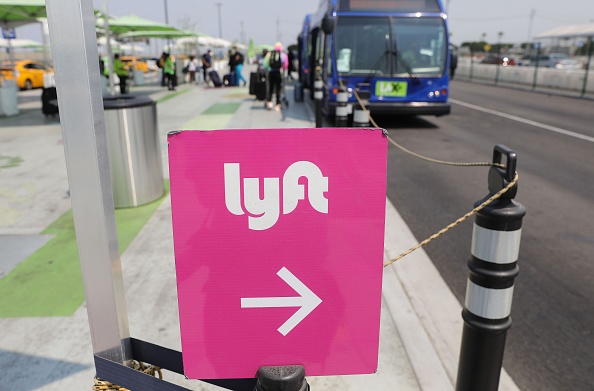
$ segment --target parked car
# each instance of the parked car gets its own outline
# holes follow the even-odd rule
[[[536,63],[538,63],[538,66],[541,67],[555,68],[558,63],[563,60],[569,59],[569,55],[562,53],[550,53],[546,54],[539,54],[538,59],[533,61],[532,65],[536,66]]]
[[[516,63],[514,59],[510,57],[502,55],[488,55],[488,56],[481,60],[480,63],[483,64],[498,64],[504,66],[508,66],[515,65]]]
[[[39,62],[28,60],[20,60],[14,62],[14,68],[16,75],[16,83],[19,88],[29,90],[35,88],[40,88],[44,86],[44,75],[48,73],[54,73],[53,69]],[[13,69],[10,61],[2,61],[0,64],[0,72],[3,79],[10,80],[15,80],[15,76],[13,74]]]
[[[556,69],[573,70],[578,69],[582,69],[584,68],[584,64],[577,60],[572,58],[566,58],[568,59],[563,59],[558,62],[555,66]]]
[[[145,73],[149,73],[149,67],[146,61],[144,61],[134,56],[121,56],[120,58],[123,63],[131,70],[136,70],[141,71]]]

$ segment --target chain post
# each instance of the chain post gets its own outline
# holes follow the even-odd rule
[[[335,127],[348,127],[348,107],[347,109],[348,96],[346,91],[344,87],[340,87],[336,95],[336,102],[335,123]]]
[[[371,126],[370,121],[370,114],[369,110],[367,110],[359,104],[357,104],[354,109],[353,114],[353,127],[369,127]]]
[[[305,377],[305,368],[300,365],[293,365],[291,366],[263,366],[258,369],[257,376],[257,383],[254,391],[309,391],[310,389]]]
[[[471,256],[468,262],[469,274],[464,308],[462,315],[464,323],[456,387],[456,391],[497,391],[503,359],[507,331],[511,326],[511,310],[514,285],[514,281],[519,272],[517,264],[520,244],[522,220],[526,212],[524,207],[513,200],[517,192],[517,183],[501,196],[476,214],[471,247]],[[504,154],[508,160],[505,168],[494,166],[490,168],[488,179],[489,195],[474,205],[477,206],[514,180],[516,173],[516,153],[503,145],[497,145],[494,150],[493,163],[500,165]]]
[[[322,110],[323,88],[323,81],[319,78],[314,81],[314,88],[315,110],[315,124],[316,128],[322,128]]]

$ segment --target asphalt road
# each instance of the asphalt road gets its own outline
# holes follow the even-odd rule
[[[594,390],[594,101],[570,98],[454,81],[451,86],[452,114],[444,117],[390,118],[384,117],[376,118],[380,126],[388,129],[392,138],[411,150],[438,159],[463,162],[490,161],[495,144],[503,144],[515,150],[518,156],[519,190],[516,200],[526,206],[519,260],[520,274],[516,281],[512,311],[513,323],[507,337],[504,366],[521,389],[528,391]],[[422,161],[390,146],[388,174],[388,196],[419,240],[424,239],[472,209],[473,203],[487,194],[487,167],[471,168],[442,166]],[[464,303],[472,227],[472,219],[427,245],[425,249],[460,302]]]

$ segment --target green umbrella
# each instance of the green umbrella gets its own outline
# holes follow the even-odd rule
[[[46,13],[45,0],[0,0],[0,28],[14,28],[26,24],[38,22],[36,18],[47,17]],[[11,64],[14,64],[11,40],[8,40],[8,50]]]
[[[190,31],[178,30],[165,31],[161,30],[152,30],[148,29],[150,30],[132,31],[118,35],[119,38],[172,38],[193,37],[202,36],[207,34],[195,33]]]
[[[37,22],[36,18],[47,17],[46,13],[45,0],[0,0],[0,23],[4,28],[9,27],[15,27],[29,23]]]
[[[118,35],[131,32],[138,31],[180,31],[174,27],[155,22],[132,15],[133,16],[127,16],[110,19],[109,22],[110,31]]]

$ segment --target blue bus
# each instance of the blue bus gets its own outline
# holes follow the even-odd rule
[[[322,79],[325,87],[323,112],[331,116],[335,114],[337,92],[342,88],[346,89],[351,107],[360,98],[371,113],[384,113],[414,115],[445,115],[451,113],[448,101],[449,89],[449,39],[446,14],[441,0],[321,0],[317,12],[306,17],[302,31],[298,37],[300,52],[300,80],[313,98],[313,83],[318,77]]]

